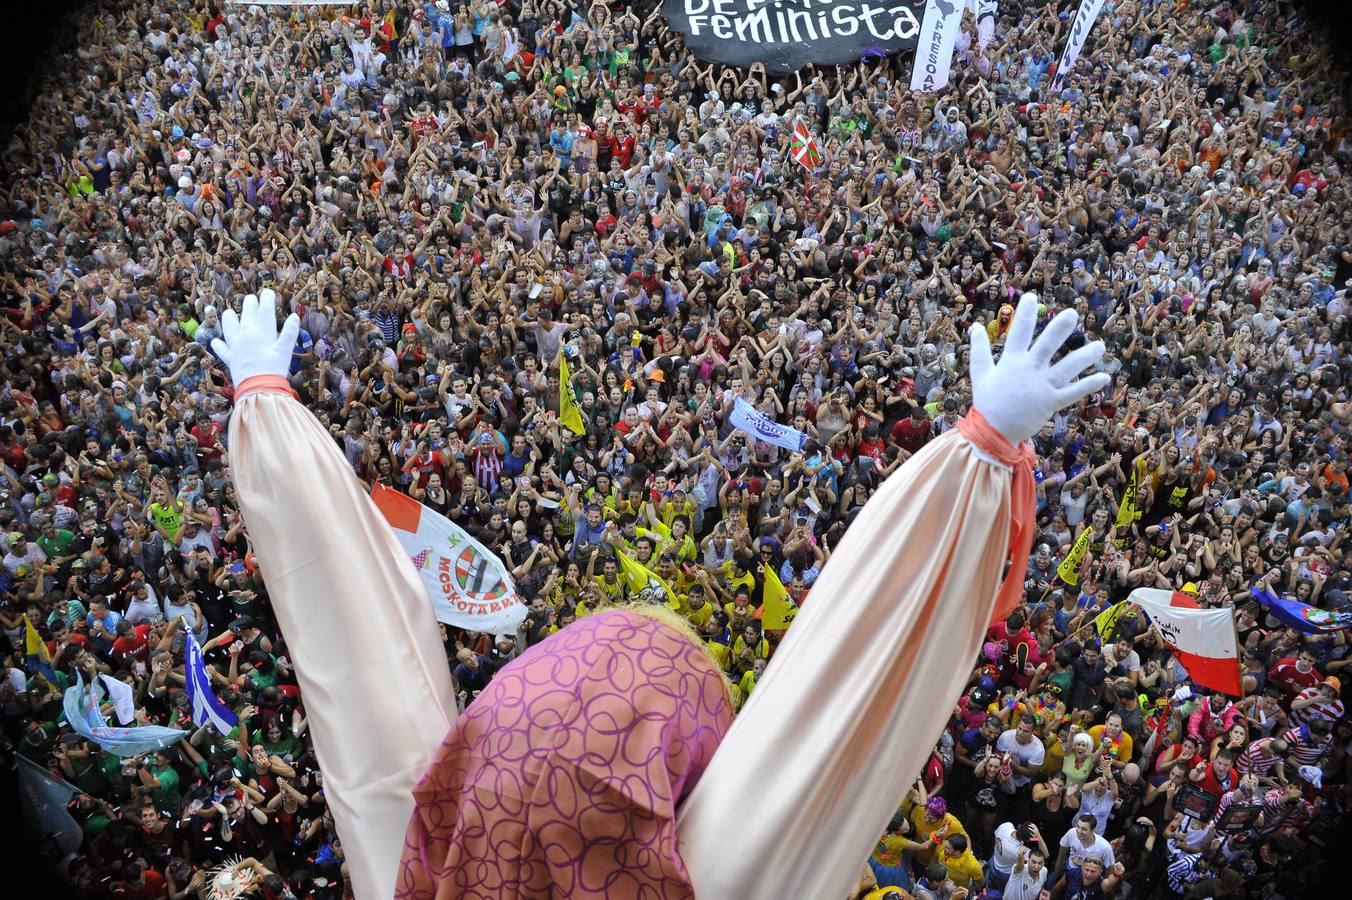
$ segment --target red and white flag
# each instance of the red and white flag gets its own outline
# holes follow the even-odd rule
[[[1182,593],[1156,589],[1141,588],[1133,591],[1127,600],[1137,605],[1145,612],[1194,682],[1199,685],[1235,696],[1242,696],[1241,677],[1237,638],[1232,610],[1228,608],[1201,609],[1192,597]]]
[[[486,547],[445,517],[404,494],[376,483],[371,489],[372,500],[393,529],[396,537],[411,559],[427,591],[437,620],[448,625],[486,633],[514,633],[527,611],[505,565]]]
[[[794,159],[810,172],[821,164],[821,155],[817,144],[804,123],[801,119],[795,124],[790,143],[790,152]]]

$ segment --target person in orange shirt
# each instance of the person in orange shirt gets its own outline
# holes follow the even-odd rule
[[[1323,468],[1320,474],[1320,479],[1322,480],[1321,489],[1328,493],[1331,485],[1339,485],[1342,489],[1337,492],[1346,497],[1349,487],[1349,480],[1347,472],[1348,466],[1347,456],[1340,455]]]

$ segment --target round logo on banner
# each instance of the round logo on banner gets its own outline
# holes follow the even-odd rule
[[[510,590],[497,566],[492,565],[470,545],[462,548],[455,561],[454,569],[457,588],[468,599],[480,602],[490,602],[504,597]]]

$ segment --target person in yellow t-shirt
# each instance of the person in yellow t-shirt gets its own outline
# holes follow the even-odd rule
[[[643,488],[636,486],[629,488],[623,498],[616,502],[615,507],[616,512],[620,517],[631,516],[640,521],[647,521],[651,505],[648,496]],[[655,512],[651,515],[655,518]]]
[[[738,556],[724,564],[721,569],[721,578],[724,589],[727,593],[735,595],[738,590],[744,588],[749,596],[754,591],[755,579],[748,567],[748,560]]]
[[[731,633],[727,626],[727,617],[720,611],[715,611],[708,620],[700,629],[701,634],[710,653],[725,674],[731,670]]]
[[[872,854],[872,859],[887,867],[900,867],[906,863],[907,855],[914,853],[923,847],[923,843],[912,840],[909,836],[912,832],[911,822],[904,813],[898,811],[889,824],[888,829],[879,841]]]
[[[686,519],[678,518],[669,525],[659,520],[648,506],[646,522],[635,528],[635,535],[651,537],[656,543],[661,554],[670,553],[680,562],[691,562],[696,558],[697,546],[688,533],[688,525]]]
[[[623,601],[626,593],[623,581],[619,578],[617,561],[612,558],[607,558],[601,563],[602,571],[600,576],[595,576],[594,571],[597,555],[593,554],[588,563],[587,574],[588,579],[599,588],[605,600],[612,603],[619,603]]]
[[[731,664],[731,651],[729,645],[713,640],[705,640],[711,656],[719,666],[724,673],[730,672]]]
[[[1045,743],[1044,763],[1040,768],[1041,775],[1049,775],[1062,770],[1064,760],[1070,747],[1071,735],[1071,724],[1068,720],[1058,726],[1056,732]]]
[[[743,674],[738,686],[744,697],[749,697],[754,689],[758,679],[762,676],[768,661],[764,658],[757,657],[752,660],[751,668]]]
[[[957,817],[947,811],[947,803],[943,797],[926,797],[923,803],[918,804],[912,809],[910,817],[914,832],[913,839],[924,842],[921,849],[916,856],[922,864],[927,865],[935,859],[935,847],[949,836],[955,834],[968,835]]]
[[[587,488],[583,493],[583,500],[589,503],[594,500],[599,502],[603,505],[607,518],[613,515],[619,501],[618,490],[608,473],[602,472],[597,474],[594,486]]]
[[[657,561],[656,565],[651,567],[662,580],[677,594],[682,594],[688,592],[695,582],[677,562],[674,556],[664,551]]]
[[[729,626],[738,634],[750,623],[758,623],[761,618],[760,610],[750,605],[748,591],[740,588],[735,594],[732,601],[724,605],[724,611],[729,620]]]
[[[662,500],[657,511],[659,519],[670,528],[676,520],[684,520],[688,524],[694,517],[696,510],[695,504],[681,487],[675,487],[672,491],[671,496]]]
[[[682,612],[689,621],[698,629],[702,631],[707,622],[712,618],[715,608],[705,597],[705,590],[703,584],[695,583],[690,588],[684,599]]]
[[[948,871],[949,878],[956,886],[972,889],[980,886],[984,878],[982,866],[970,849],[968,836],[962,834],[951,833],[939,843],[936,852],[936,860],[943,864]]]
[[[752,668],[754,661],[758,659],[768,660],[770,650],[768,642],[762,635],[759,624],[749,624],[742,629],[733,642],[732,649],[732,658],[736,673],[739,678]]]
[[[1104,725],[1096,725],[1087,731],[1096,748],[1100,748],[1101,752],[1110,757],[1112,764],[1115,768],[1123,768],[1132,760],[1133,750],[1133,741],[1131,735],[1123,731],[1121,716],[1115,712],[1108,714]]]
[[[560,576],[557,569],[550,573],[549,577],[540,593],[547,595],[549,605],[557,611],[564,607],[574,605],[580,601],[585,591],[586,583],[580,566],[575,562],[569,562],[562,576]]]

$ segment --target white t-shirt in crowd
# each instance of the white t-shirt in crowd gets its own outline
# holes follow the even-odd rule
[[[1039,871],[1036,878],[1030,877],[1026,863],[1022,872],[1011,874],[1007,883],[1001,894],[1004,900],[1038,900],[1047,880],[1048,867],[1044,865]]]
[[[1111,815],[1114,805],[1114,797],[1111,790],[1105,790],[1100,794],[1091,787],[1081,792],[1079,814],[1093,814],[1097,820],[1095,831],[1100,837],[1104,834],[1108,819]]]
[[[1004,876],[1009,876],[1015,864],[1020,844],[1015,835],[1015,825],[1011,822],[1006,822],[997,827],[994,833],[993,851],[989,865],[1000,874]]]
[[[1105,870],[1109,869],[1116,860],[1110,843],[1100,834],[1095,834],[1093,844],[1087,848],[1080,842],[1076,829],[1072,828],[1061,839],[1059,846],[1068,850],[1067,865],[1078,868],[1083,860],[1087,858],[1097,859],[1102,865]],[[1099,824],[1104,825],[1101,818]]]
[[[1016,729],[1009,729],[1001,734],[996,745],[999,751],[1011,754],[1012,760],[1022,766],[1035,768],[1042,765],[1045,755],[1045,746],[1035,737],[1025,745],[1018,742]],[[1030,778],[1015,772],[1008,782],[1012,788],[1022,787],[1030,783]]]

